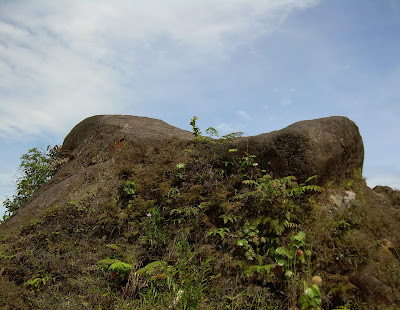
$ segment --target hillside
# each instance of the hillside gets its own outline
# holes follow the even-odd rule
[[[93,116],[76,125],[65,139],[59,155],[57,174],[10,218],[0,225],[0,308],[8,309],[319,309],[398,309],[400,305],[400,193],[387,187],[368,188],[362,176],[364,148],[357,126],[346,117],[332,117],[296,123],[284,129],[251,137],[229,136],[209,138],[201,135],[196,125],[192,123],[194,134],[150,118],[115,115]]]

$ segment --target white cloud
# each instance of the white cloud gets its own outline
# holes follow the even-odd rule
[[[315,0],[251,0],[153,1],[121,1],[37,1],[1,2],[0,10],[0,137],[14,138],[18,136],[37,135],[44,131],[63,132],[86,116],[103,113],[119,113],[127,102],[134,106],[144,101],[148,93],[154,93],[153,88],[160,78],[169,79],[175,75],[179,75],[190,67],[201,68],[210,64],[210,59],[219,62],[229,58],[232,52],[240,46],[251,46],[255,39],[276,30],[293,10],[308,8],[319,3]]]
[[[247,112],[240,110],[236,112],[238,115],[247,120],[251,120],[252,119],[248,114]]]
[[[230,133],[234,132],[238,132],[241,131],[237,129],[237,127],[231,124],[227,123],[221,123],[215,126],[215,127],[219,132],[221,136]]]

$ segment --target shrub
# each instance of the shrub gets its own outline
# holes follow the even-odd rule
[[[29,149],[27,153],[21,156],[21,162],[19,166],[19,169],[21,176],[17,178],[16,185],[16,193],[11,198],[7,198],[3,203],[3,206],[7,209],[4,218],[6,218],[10,216],[32,197],[36,191],[40,189],[54,174],[55,170],[52,164],[58,155],[58,145],[54,147],[47,146],[46,152],[35,148]]]

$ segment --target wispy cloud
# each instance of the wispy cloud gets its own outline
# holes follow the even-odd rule
[[[133,106],[142,104],[161,80],[184,74],[191,68],[201,69],[213,63],[226,61],[237,48],[250,45],[259,37],[275,31],[293,10],[307,8],[318,4],[316,0],[263,0],[213,1],[209,0],[195,1],[120,1],[35,1],[1,2],[0,8],[0,138],[40,134],[44,131],[63,132],[81,119],[92,114],[121,112],[126,104]]]
[[[241,132],[241,130],[237,124],[234,125],[229,123],[220,123],[214,127],[219,131],[220,135],[223,135],[235,132]]]
[[[248,114],[248,113],[242,110],[238,110],[240,111],[235,112],[244,119],[246,120],[250,120],[252,119]]]

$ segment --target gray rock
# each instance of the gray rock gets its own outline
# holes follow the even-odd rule
[[[122,142],[134,145],[140,142],[157,139],[162,140],[170,139],[191,140],[194,134],[170,125],[160,120],[151,118],[126,115],[98,115],[87,118],[76,125],[66,137],[62,146],[62,152],[71,154],[75,157],[81,155],[85,155],[89,152],[94,151],[102,153],[109,151],[117,144]]]
[[[383,199],[383,200],[387,200],[387,204],[390,205],[396,206],[396,207],[400,208],[400,192],[399,190],[395,190],[388,186],[382,186],[378,185],[373,188],[373,191]]]
[[[346,209],[352,205],[356,200],[357,196],[355,192],[351,191],[345,191],[344,194],[334,194],[330,195],[329,199],[332,204],[340,209]]]
[[[317,175],[320,183],[327,181],[340,181],[346,178],[352,177],[355,170],[362,169],[364,157],[364,149],[362,139],[356,124],[345,117],[335,116],[313,120],[301,121],[280,130],[249,137],[242,137],[229,145],[239,149],[239,154],[245,152],[257,156],[256,160],[262,168],[277,177],[283,177],[289,175],[294,175],[302,181],[313,175]],[[76,125],[64,140],[62,151],[71,153],[75,156],[83,155],[89,152],[96,154],[97,158],[104,156],[120,140],[133,146],[140,141],[159,139],[170,139],[190,141],[193,137],[192,133],[172,126],[160,120],[143,117],[120,115],[103,115],[88,118]]]
[[[364,300],[368,300],[376,304],[385,305],[390,305],[394,303],[394,297],[392,289],[383,283],[382,281],[377,278],[378,274],[378,271],[376,267],[373,263],[370,263],[362,270],[358,272],[351,276],[350,281],[359,289],[360,293]]]
[[[277,177],[293,175],[302,180],[316,174],[320,183],[327,181],[339,181],[353,176],[355,170],[361,170],[363,166],[364,154],[363,142],[358,128],[355,123],[345,117],[334,116],[320,119],[297,122],[281,130],[241,139],[239,143],[242,150],[248,149],[248,153],[257,155],[257,161],[262,164],[263,168],[272,173]]]

